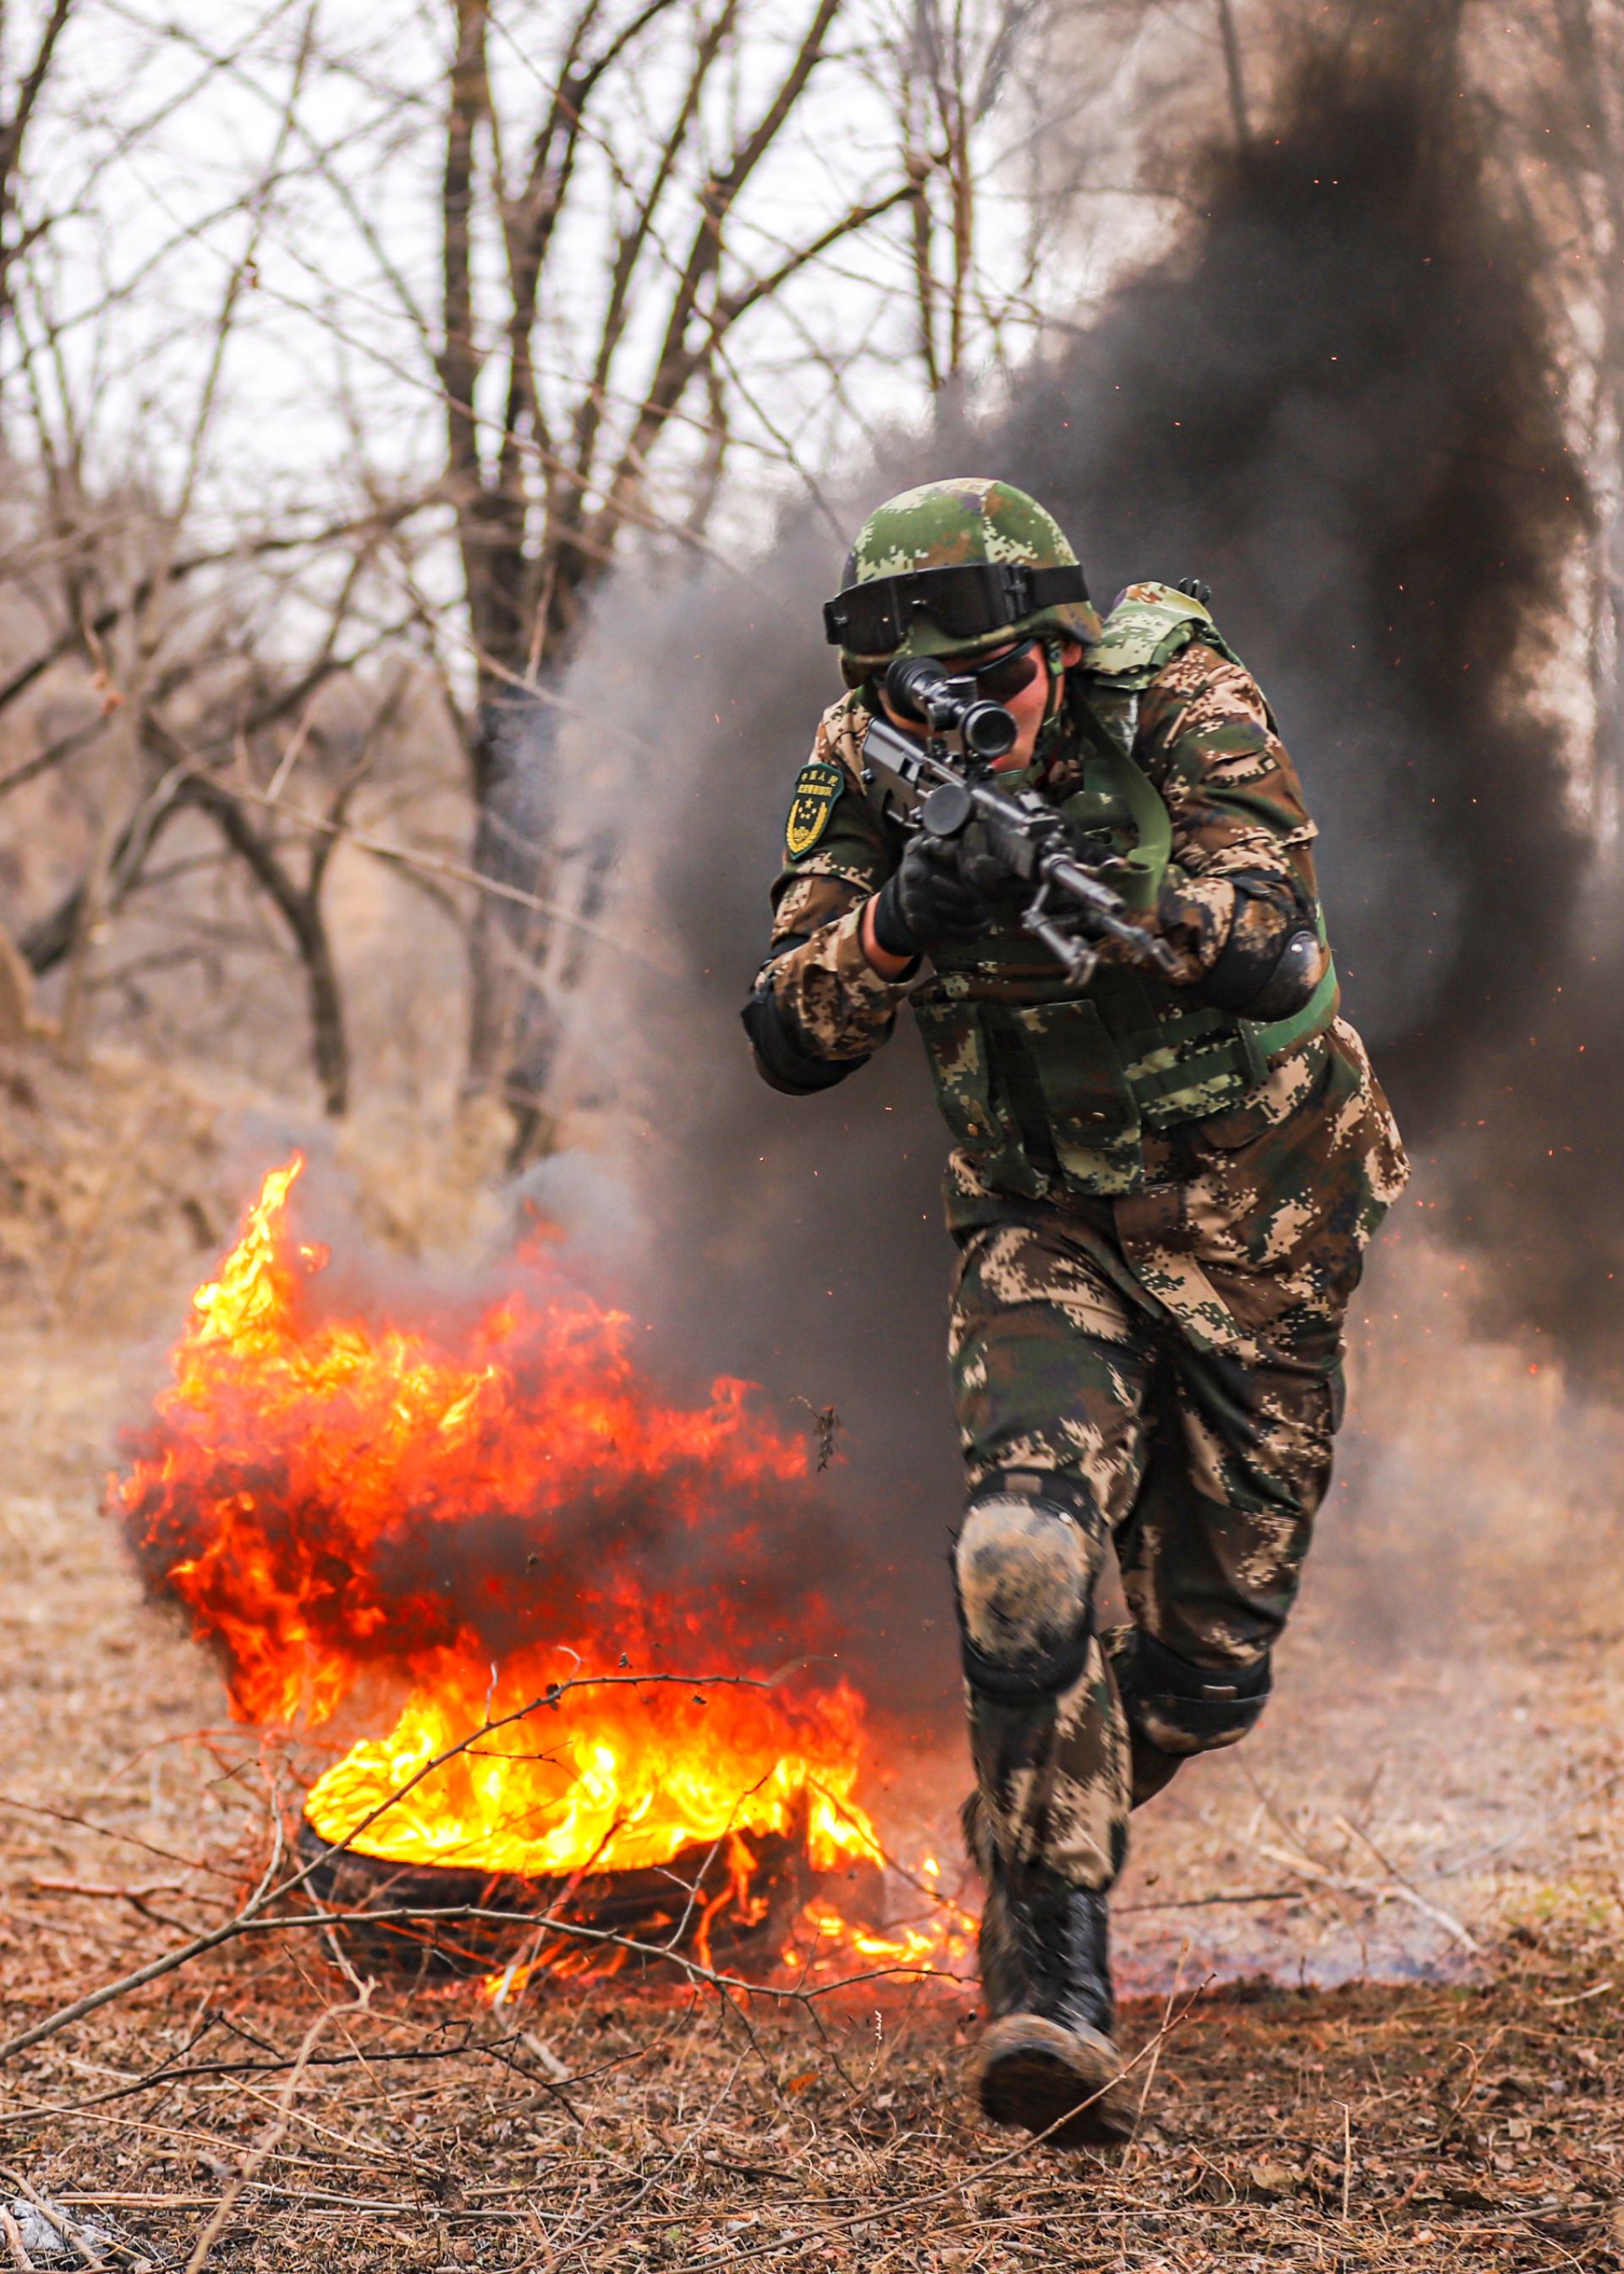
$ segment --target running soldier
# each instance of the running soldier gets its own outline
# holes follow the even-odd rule
[[[966,1808],[966,1837],[987,1889],[980,1959],[987,2017],[974,2076],[984,2113],[1073,2145],[1122,2137],[1126,2125],[1109,1963],[1107,1894],[1124,1865],[1129,1811],[1162,1788],[1189,1756],[1237,1742],[1258,1721],[1271,1689],[1270,1653],[1291,1608],[1341,1418],[1342,1323],[1370,1238],[1408,1174],[1396,1128],[1357,1034],[1342,1019],[1314,879],[1312,822],[1267,701],[1218,630],[1198,585],[1131,584],[1101,623],[1072,548],[1043,508],[1004,482],[959,478],[906,492],[868,517],[825,619],[849,691],[825,713],[792,796],[768,957],[743,1016],[763,1077],[793,1095],[828,1089],[865,1063],[911,1002],[954,1145],[945,1178],[948,1224],[959,1248],[949,1344],[969,1495],[953,1557],[976,1788]],[[865,782],[863,737],[877,710],[906,732],[881,681],[894,658],[936,658],[1013,714],[1019,738],[996,766],[1001,783],[1036,787],[1172,953],[1177,977],[1151,974],[1110,943],[1082,986],[1021,925],[1009,882],[987,858],[887,819]],[[1096,1632],[1092,1603],[1109,1532],[1132,1622]]]

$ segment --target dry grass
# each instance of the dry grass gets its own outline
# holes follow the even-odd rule
[[[959,2090],[966,2016],[931,1992],[785,2012],[608,1986],[552,1994],[515,2020],[488,2014],[459,1991],[374,1995],[358,2014],[336,1969],[289,1949],[206,1971],[20,2059],[8,2074],[7,2159],[60,2203],[87,2208],[155,2262],[183,2264],[218,2205],[230,2203],[211,2263],[245,2268],[538,2268],[569,2274],[613,2266],[1237,2269],[1267,2265],[1530,2269],[1624,2264],[1624,2049],[1613,1954],[1561,1946],[1513,1948],[1479,1985],[1343,1988],[1328,1993],[1237,1985],[1199,1997],[1163,2045],[1135,2144],[1109,2157],[1063,2156],[977,2128]],[[3,1967],[8,2005],[19,2016],[147,1935],[138,1923],[97,1935],[81,1898],[16,1923]],[[1126,2017],[1130,2047],[1160,2028],[1165,2009],[1140,2005]],[[310,2022],[330,2013],[304,2074],[289,2089]]]
[[[1067,2157],[976,2126],[959,2085],[974,2026],[972,1992],[905,1984],[787,2008],[661,1987],[543,1984],[516,2012],[492,2013],[462,1987],[357,1989],[308,1931],[229,1947],[50,2037],[0,2070],[4,2171],[117,2235],[109,2263],[266,2270],[792,2267],[1158,2270],[1624,2268],[1624,1909],[1620,1821],[1620,1620],[1588,1582],[1583,1617],[1528,1619],[1489,1596],[1451,1603],[1458,1649],[1349,1653],[1350,1586],[1339,1576],[1307,1607],[1271,1721],[1240,1756],[1202,1766],[1146,1816],[1120,1909],[1132,2049],[1176,2022],[1148,2062],[1139,2135],[1124,2154]],[[28,1314],[0,1344],[0,1531],[9,1581],[0,1600],[8,1682],[0,1706],[0,2001],[8,2034],[231,1913],[264,1860],[273,1809],[297,1804],[285,1758],[222,1719],[217,1679],[177,1625],[147,1608],[95,1511],[115,1427],[152,1386],[154,1329],[171,1326],[199,1262],[192,1199],[225,1215],[220,1149],[202,1118],[180,1116],[178,1146],[147,1140],[152,1098],[115,1073],[109,1144],[65,1095],[34,1142],[14,1116],[0,1162],[19,1163],[50,1206],[0,1225]],[[1420,1978],[1290,1988],[1354,1969]],[[1289,1897],[1250,1905],[1212,1899],[1285,1886]],[[960,1769],[923,1774],[945,1809]],[[1470,1956],[1440,1911],[1483,1946]]]

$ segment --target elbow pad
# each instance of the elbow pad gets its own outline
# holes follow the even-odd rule
[[[797,1029],[778,1003],[769,972],[763,975],[741,1014],[762,1078],[773,1088],[790,1096],[809,1095],[832,1087],[847,1077],[867,1058],[830,1060],[808,1053]]]
[[[1312,914],[1300,900],[1275,929],[1248,926],[1244,920],[1247,900],[1274,900],[1278,888],[1271,878],[1267,893],[1244,877],[1235,877],[1236,911],[1229,938],[1214,966],[1193,991],[1201,1001],[1251,1020],[1269,1023],[1292,1015],[1308,1003],[1319,982],[1323,950]]]

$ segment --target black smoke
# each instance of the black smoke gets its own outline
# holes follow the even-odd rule
[[[1219,620],[1270,692],[1323,831],[1321,876],[1350,1014],[1367,1034],[1410,1140],[1458,1233],[1488,1246],[1494,1322],[1545,1333],[1579,1367],[1606,1365],[1624,1209],[1607,1161],[1608,1102],[1624,1092],[1611,1005],[1579,1059],[1572,1002],[1605,1000],[1619,963],[1590,963],[1584,915],[1591,850],[1568,799],[1568,735],[1549,637],[1590,519],[1584,479],[1566,440],[1540,237],[1500,194],[1492,150],[1459,82],[1449,11],[1420,5],[1372,18],[1362,38],[1306,44],[1282,66],[1273,119],[1246,148],[1214,147],[1183,170],[1192,219],[1168,253],[1121,287],[1069,351],[1027,372],[1004,412],[899,448],[834,515],[852,522],[887,492],[936,473],[999,473],[1043,497],[1079,546],[1099,594],[1139,577],[1207,577]],[[629,829],[613,922],[672,966],[671,981],[604,958],[576,1043],[577,1082],[591,1089],[628,1037],[642,1055],[643,1124],[627,1167],[638,1195],[633,1273],[670,1339],[697,1364],[748,1367],[780,1397],[836,1404],[847,1423],[843,1553],[883,1567],[886,1613],[862,1641],[866,1670],[894,1694],[951,1686],[951,1613],[941,1552],[959,1495],[941,1359],[950,1254],[934,1193],[944,1144],[912,1034],[836,1092],[795,1102],[762,1088],[748,1068],[736,1017],[761,942],[789,784],[835,681],[816,607],[838,581],[842,547],[825,515],[804,512],[752,573],[638,599],[625,587],[578,683],[635,742],[600,747],[576,788],[595,812],[613,791]]]
[[[1214,584],[1218,616],[1271,694],[1324,834],[1320,869],[1350,1013],[1369,1040],[1425,1180],[1454,1234],[1481,1252],[1485,1324],[1546,1338],[1580,1376],[1619,1377],[1624,1212],[1611,1131],[1624,1090],[1624,949],[1591,837],[1571,796],[1575,659],[1560,636],[1590,534],[1591,501],[1565,424],[1563,377],[1550,314],[1552,252],[1497,167],[1491,123],[1462,83],[1456,10],[1420,3],[1373,14],[1362,40],[1309,43],[1284,76],[1277,121],[1244,150],[1211,154],[1192,184],[1200,218],[1169,259],[1124,290],[1065,360],[1026,380],[1007,420],[964,445],[1050,502],[1112,579],[1196,570]]]

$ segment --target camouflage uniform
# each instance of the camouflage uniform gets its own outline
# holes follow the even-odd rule
[[[1043,1503],[1064,1509],[1071,1525],[1036,1526],[1014,1600],[1007,1570],[959,1554],[960,1613],[967,1641],[1005,1625],[1048,1660],[1050,1686],[970,1683],[978,1813],[972,1830],[1009,1864],[1039,1864],[1077,1887],[1106,1889],[1122,1866],[1131,1797],[1148,1796],[1184,1755],[1235,1741],[1254,1722],[1268,1691],[1268,1652],[1291,1608],[1340,1418],[1342,1325],[1370,1236],[1408,1174],[1397,1132],[1357,1035],[1335,1011],[1327,949],[1316,1018],[1263,1027],[1190,1005],[1228,953],[1233,964],[1304,907],[1317,913],[1312,821],[1266,700],[1199,604],[1155,584],[1130,587],[1068,677],[1071,708],[1045,736],[1031,774],[1076,824],[1126,846],[1147,834],[1146,783],[1171,827],[1153,922],[1178,953],[1180,985],[1154,986],[1109,959],[1080,992],[1007,915],[982,938],[933,956],[933,975],[890,983],[868,964],[859,940],[861,909],[898,863],[900,834],[870,809],[861,780],[866,689],[858,685],[820,721],[811,763],[822,817],[810,844],[802,827],[775,886],[771,950],[757,983],[808,1063],[807,1088],[841,1078],[884,1042],[906,998],[919,1015],[955,1147],[945,1176],[948,1224],[959,1246],[949,1350],[970,1492]],[[1059,1604],[1091,1598],[1110,1532],[1134,1623],[1065,1647]]]

